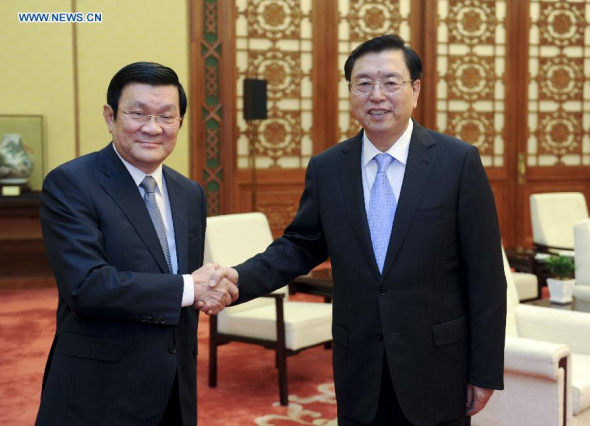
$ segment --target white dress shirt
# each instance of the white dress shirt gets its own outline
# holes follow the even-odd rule
[[[155,192],[156,201],[164,222],[172,267],[172,273],[176,274],[178,270],[178,262],[175,242],[174,229],[169,199],[161,164],[156,170],[150,174],[155,180],[157,184]],[[113,143],[115,151],[131,175],[143,199],[145,193],[144,189],[139,186],[147,175],[121,157]],[[192,278],[190,274],[183,275],[184,286],[182,302],[182,307],[194,305],[194,288]]]
[[[408,127],[401,136],[386,152],[395,159],[386,171],[387,176],[397,201],[399,200],[403,179],[407,162],[410,141],[413,129],[413,122],[410,118]],[[370,140],[364,131],[363,136],[363,142],[361,159],[363,188],[365,207],[368,217],[369,211],[371,189],[376,177],[378,166],[376,162],[371,160],[377,155],[382,153]]]

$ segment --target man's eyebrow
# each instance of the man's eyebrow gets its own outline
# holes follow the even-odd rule
[[[372,75],[367,73],[360,73],[355,76],[355,79],[372,79],[377,78]],[[384,74],[380,77],[381,79],[386,78],[390,78],[395,77],[402,78],[401,74],[400,74],[396,72],[391,72],[389,73]]]
[[[134,100],[136,101],[132,101],[128,104],[128,108],[129,107],[148,108],[151,106],[141,101]],[[158,110],[163,111],[168,111],[172,109],[176,109],[177,107],[178,106],[173,103],[169,103],[171,104],[165,104],[159,107]]]

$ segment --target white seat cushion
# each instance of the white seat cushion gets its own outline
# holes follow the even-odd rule
[[[520,301],[524,300],[533,299],[538,297],[538,293],[537,276],[529,273],[513,272],[512,274],[518,295]]]
[[[285,301],[284,308],[286,347],[291,350],[297,350],[331,340],[331,336],[332,304],[309,302],[291,302]],[[218,329],[219,333],[233,334],[268,340],[276,340],[276,310],[274,302],[273,304],[247,310],[232,312],[228,310],[226,315],[218,317]]]
[[[577,354],[573,353],[572,356],[572,370],[573,406],[574,416],[590,408],[590,355]]]

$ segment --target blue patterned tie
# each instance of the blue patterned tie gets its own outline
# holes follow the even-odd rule
[[[387,177],[387,169],[395,159],[388,154],[378,154],[373,159],[378,163],[378,171],[372,187],[369,206],[369,224],[373,248],[379,271],[382,273],[392,228],[396,207],[396,200],[391,186]]]
[[[156,230],[160,243],[162,247],[169,270],[170,274],[172,272],[172,268],[167,237],[163,219],[155,197],[155,189],[157,184],[155,180],[152,176],[146,176],[139,186],[145,190],[144,200],[149,214]]]

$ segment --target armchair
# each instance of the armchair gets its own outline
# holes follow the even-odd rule
[[[574,225],[575,259],[575,269],[576,283],[574,289],[574,294],[577,310],[590,312],[590,218],[579,222]]]
[[[510,273],[507,260],[504,254],[504,263],[508,287],[508,310],[507,315],[504,377],[505,389],[494,393],[486,408],[472,419],[472,426],[502,426],[506,425],[541,426],[590,425],[590,338],[590,314],[522,304],[518,302],[514,282]]]
[[[556,193],[546,193],[534,194],[530,196],[530,204],[533,239],[533,243],[537,252],[556,252],[562,250],[573,250],[574,246],[573,225],[580,220],[588,218],[588,210],[585,197],[582,193],[576,192],[558,192]]]
[[[288,296],[288,285],[266,296],[239,305],[226,308],[219,315],[210,317],[210,332],[209,387],[217,387],[217,349],[220,345],[234,341],[257,344],[276,351],[276,365],[279,375],[280,405],[288,405],[288,390],[286,357],[297,353],[303,349],[331,342],[332,305],[327,303],[291,301]],[[205,243],[205,261],[218,263],[225,266],[236,265],[265,250],[273,240],[269,224],[265,215],[261,213],[246,213],[212,217],[208,218]]]

